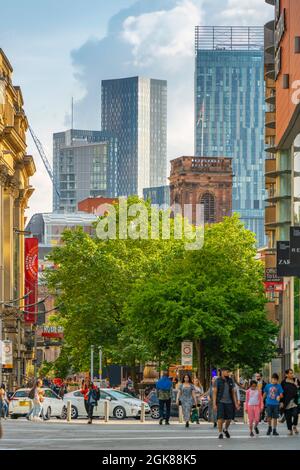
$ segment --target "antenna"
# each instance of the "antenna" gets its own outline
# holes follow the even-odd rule
[[[71,130],[73,130],[74,126],[74,99],[72,95],[71,104]]]

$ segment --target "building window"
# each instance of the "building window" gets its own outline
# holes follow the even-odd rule
[[[215,212],[215,198],[213,194],[207,192],[206,194],[205,192],[201,198],[201,202],[204,206],[204,222],[207,223],[213,223],[216,221]]]

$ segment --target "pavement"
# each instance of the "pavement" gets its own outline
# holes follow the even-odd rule
[[[2,421],[3,427],[3,437],[0,441],[0,450],[128,450],[241,450],[300,450],[300,434],[291,437],[287,436],[287,427],[282,423],[278,428],[279,436],[266,436],[267,427],[264,423],[260,425],[260,434],[252,439],[249,435],[248,427],[242,423],[232,424],[230,429],[231,439],[218,440],[218,434],[210,423],[202,422],[198,425],[192,423],[188,429],[182,424],[172,421],[170,426],[159,426],[158,421],[149,420],[144,423],[140,423],[135,420],[117,421],[112,420],[108,423],[95,419],[92,425],[87,425],[87,420],[75,420],[70,423],[60,420],[52,420],[38,423],[30,422],[22,418],[11,420]]]

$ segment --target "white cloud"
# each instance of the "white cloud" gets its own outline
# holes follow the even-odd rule
[[[134,58],[134,64],[141,66],[150,66],[154,61],[161,60],[168,61],[184,57],[193,56],[194,46],[194,41],[193,30],[196,24],[200,24],[202,20],[200,9],[195,3],[189,0],[183,0],[176,5],[173,9],[156,11],[136,16],[129,16],[123,23],[123,30],[121,34],[122,38],[132,46],[132,54]]]
[[[272,15],[272,9],[262,0],[228,0],[228,4],[226,8],[220,13],[220,20],[227,24],[248,26],[249,25],[260,25],[266,22],[271,19]]]

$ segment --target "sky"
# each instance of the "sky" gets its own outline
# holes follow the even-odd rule
[[[196,25],[262,25],[273,17],[272,7],[265,4],[263,0],[60,0],[16,0],[7,3],[0,0],[0,17],[5,18],[0,24],[0,47],[4,50],[14,69],[14,84],[21,86],[25,104],[25,110],[31,125],[43,145],[48,158],[52,164],[52,134],[70,128],[71,100],[74,96],[74,128],[100,130],[100,105],[101,79],[140,76],[168,80],[168,160],[184,155],[192,155],[194,150],[194,29]],[[52,184],[28,133],[28,153],[34,156],[38,173],[30,180],[35,189],[27,213],[28,217],[38,212],[48,212],[52,210]]]

